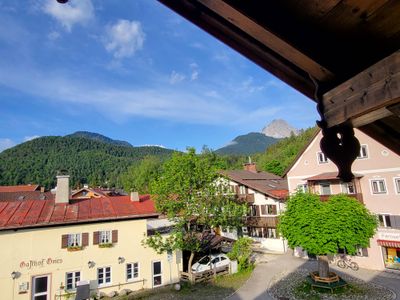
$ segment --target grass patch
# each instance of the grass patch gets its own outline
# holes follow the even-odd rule
[[[319,300],[324,298],[322,297],[327,294],[336,296],[340,299],[341,298],[345,299],[348,297],[361,295],[365,293],[363,289],[355,284],[347,284],[346,286],[335,288],[332,293],[331,290],[317,287],[312,288],[311,284],[307,281],[302,281],[295,287],[293,293],[296,299]]]
[[[128,296],[116,298],[112,299],[125,300],[139,299],[144,300],[167,300],[178,299],[176,300],[185,299],[189,300],[210,299],[222,299],[230,295],[243,285],[251,275],[254,268],[250,267],[247,269],[234,274],[225,276],[219,276],[211,282],[195,284],[195,285],[185,282],[181,284],[181,290],[177,291],[171,286],[154,289],[152,289],[136,292]]]

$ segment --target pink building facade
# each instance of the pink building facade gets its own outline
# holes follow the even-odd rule
[[[337,169],[333,162],[329,161],[322,152],[319,145],[323,134],[319,132],[286,173],[289,192],[294,193],[297,189],[307,190],[319,194],[322,200],[328,199],[329,195],[343,193],[353,197],[362,203],[379,218],[379,227],[376,234],[370,241],[370,246],[365,249],[360,249],[353,259],[362,267],[378,270],[391,269],[400,269],[400,156],[396,154],[355,128],[355,134],[361,145],[360,154],[351,167],[355,177],[351,183],[343,183],[337,177]],[[297,254],[302,255],[301,251],[296,251]]]

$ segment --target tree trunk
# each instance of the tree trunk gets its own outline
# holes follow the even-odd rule
[[[329,266],[328,257],[325,255],[321,255],[323,256],[318,256],[318,268],[319,276],[323,278],[325,278],[329,277]]]
[[[188,263],[188,267],[189,279],[191,283],[194,283],[194,279],[192,270],[191,267],[192,269],[192,264],[194,256],[194,252],[192,250],[191,252]]]

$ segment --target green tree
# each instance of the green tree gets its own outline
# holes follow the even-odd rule
[[[166,215],[174,224],[174,230],[166,240],[159,235],[150,236],[144,243],[159,252],[178,250],[185,250],[191,253],[187,269],[190,274],[194,254],[200,250],[202,245],[201,234],[194,229],[200,224],[206,231],[219,226],[230,226],[234,227],[241,226],[243,218],[247,212],[247,206],[243,204],[238,204],[230,194],[226,193],[228,189],[224,180],[219,180],[218,171],[221,165],[219,158],[212,153],[207,151],[201,155],[196,155],[195,149],[189,148],[187,153],[174,153],[171,159],[164,164],[161,176],[152,183],[152,189],[158,210]]]
[[[159,176],[162,164],[161,158],[154,156],[147,156],[138,163],[136,163],[129,167],[127,171],[123,174],[122,174],[120,179],[122,184],[125,191],[136,191],[142,194],[146,194],[150,192],[150,184],[153,179]]]
[[[327,255],[337,253],[339,249],[346,249],[347,253],[351,255],[355,254],[357,247],[368,247],[370,238],[373,236],[377,227],[377,220],[376,216],[369,212],[366,207],[354,199],[343,194],[332,196],[325,202],[320,201],[319,195],[299,192],[289,198],[286,211],[280,217],[279,229],[282,234],[288,241],[290,248],[300,247],[306,250],[310,254],[318,255],[319,269],[319,276],[323,277],[327,277],[329,272],[329,267]]]
[[[245,237],[240,237],[235,243],[232,248],[231,252],[228,253],[228,257],[232,260],[237,260],[238,262],[239,270],[243,270],[249,267],[250,263],[250,258],[252,251],[251,247],[253,242],[251,238]]]

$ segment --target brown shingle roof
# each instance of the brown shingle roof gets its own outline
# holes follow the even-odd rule
[[[25,185],[7,186],[0,186],[0,192],[22,192],[35,191],[39,189],[39,185],[35,185],[29,184],[30,185]]]
[[[12,201],[33,200],[45,200],[54,199],[55,195],[50,192],[45,192],[43,193],[39,191],[22,191],[18,192],[0,192],[0,201]]]

